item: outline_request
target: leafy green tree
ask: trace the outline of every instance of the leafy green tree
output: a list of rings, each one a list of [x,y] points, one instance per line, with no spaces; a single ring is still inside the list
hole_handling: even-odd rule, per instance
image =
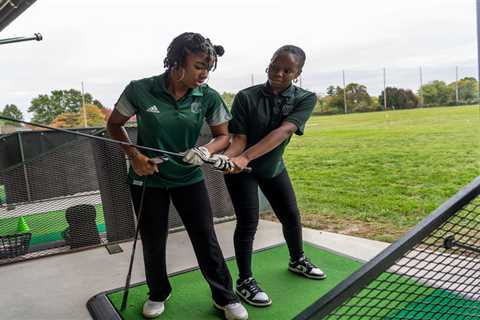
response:
[[[18,120],[24,120],[23,114],[22,113],[16,105],[12,104],[7,104],[4,108],[0,113],[3,116]],[[11,125],[19,127],[23,125],[19,123],[11,121],[5,121],[5,123]]]
[[[51,126],[58,128],[70,128],[85,127],[85,115],[86,117],[88,127],[103,127],[106,123],[105,116],[98,106],[91,104],[85,104],[85,110],[83,107],[77,112],[66,112],[59,115],[52,121]]]
[[[327,88],[326,92],[328,96],[332,96],[336,95],[337,91],[340,87],[335,87],[332,85],[331,85]]]
[[[321,94],[317,94],[317,99],[316,104],[314,109],[314,113],[322,113],[325,107],[325,97]]]
[[[367,86],[356,83],[351,83],[346,86],[346,91],[347,107],[349,111],[353,112],[357,112],[370,111],[372,102],[371,98],[367,91]]]
[[[435,80],[431,82],[422,86],[419,91],[423,98],[424,105],[446,105],[449,101],[449,100],[452,95],[452,88],[446,85],[444,81]]]
[[[100,109],[105,109],[104,105],[98,100],[96,98],[92,103],[98,107]]]
[[[335,113],[344,113],[344,90],[338,86],[336,87],[330,85],[327,89],[327,95],[323,99],[322,113],[332,114]]]
[[[235,95],[234,93],[227,92],[223,92],[221,96],[223,100],[224,100],[228,108],[231,109],[232,105]]]
[[[82,96],[80,91],[73,89],[68,90],[53,90],[50,95],[42,94],[32,100],[28,111],[33,113],[32,121],[44,124],[49,124],[59,115],[67,112],[76,113],[80,110],[82,103]],[[84,94],[85,103],[88,104],[92,103],[93,99],[92,95],[88,93]],[[95,100],[100,104],[98,100]]]
[[[466,77],[458,81],[458,90],[459,102],[468,102],[466,103],[474,102],[478,99],[479,87],[478,81],[473,77]],[[450,97],[449,99],[451,103],[456,102],[456,91],[455,93],[456,87],[455,82],[451,82],[448,86],[450,90]]]
[[[409,89],[405,89],[393,87],[386,87],[387,97],[387,109],[401,109],[414,108],[418,106],[419,102],[419,98]],[[379,103],[383,108],[384,104],[384,92],[383,90],[378,98]]]

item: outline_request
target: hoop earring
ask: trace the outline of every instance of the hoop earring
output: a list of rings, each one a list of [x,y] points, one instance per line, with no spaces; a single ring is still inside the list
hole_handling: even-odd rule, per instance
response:
[[[180,78],[175,81],[179,82],[182,81],[184,79],[185,75],[185,71],[182,67],[182,73]]]
[[[265,69],[265,73],[268,73],[269,72],[269,68],[268,67]]]
[[[295,83],[296,83],[300,80],[297,78],[292,81]]]

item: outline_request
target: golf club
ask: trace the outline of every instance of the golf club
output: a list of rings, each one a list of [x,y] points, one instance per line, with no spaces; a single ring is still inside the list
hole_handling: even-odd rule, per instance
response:
[[[14,122],[21,123],[42,128],[74,135],[81,136],[106,142],[120,144],[120,145],[131,146],[142,150],[146,150],[166,155],[174,156],[183,158],[186,152],[173,152],[139,145],[127,142],[117,140],[98,136],[93,135],[61,128],[57,128],[41,124],[34,123],[15,119],[3,116],[0,115],[0,119]],[[253,170],[249,167],[247,167],[241,171],[249,173]],[[212,165],[212,162],[205,161],[205,163]]]
[[[122,298],[121,311],[125,310],[127,303],[130,286],[131,276],[136,248],[137,241],[139,232],[139,228],[141,220],[144,198],[148,176],[145,176],[143,183],[142,190],[139,207],[137,218],[137,224],[135,229],[135,233],[131,255],[130,260],[129,267],[127,275],[126,280],[123,297]]]

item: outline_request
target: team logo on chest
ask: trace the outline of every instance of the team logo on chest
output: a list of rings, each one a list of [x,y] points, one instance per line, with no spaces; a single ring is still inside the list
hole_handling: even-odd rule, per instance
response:
[[[196,101],[191,104],[191,112],[194,113],[199,113],[201,110],[201,103],[197,101]]]

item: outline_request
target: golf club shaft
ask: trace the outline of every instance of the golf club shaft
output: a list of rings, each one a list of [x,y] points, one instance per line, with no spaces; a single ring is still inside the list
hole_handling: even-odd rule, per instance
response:
[[[141,196],[139,208],[137,219],[137,222],[133,244],[130,260],[129,269],[127,274],[126,281],[123,298],[122,297],[121,311],[125,310],[127,303],[130,286],[132,272],[134,259],[138,237],[141,219],[143,208],[144,199],[146,188],[146,184],[148,177],[146,175],[143,184]]]
[[[157,153],[179,157],[183,157],[185,154],[185,152],[174,152],[143,146],[131,143],[103,137],[93,135],[74,131],[61,128],[57,128],[41,124],[34,123],[10,118],[0,115],[0,119],[10,121],[21,123],[46,129],[65,133],[80,136],[98,140],[111,143],[134,147],[138,149],[151,151]],[[242,170],[247,173],[249,173],[253,170],[249,167],[247,167]]]
[[[93,135],[74,131],[61,128],[55,128],[50,126],[19,120],[13,119],[6,117],[0,115],[0,119],[10,121],[17,122],[29,125],[60,132],[81,136],[98,140],[106,142],[119,144],[127,146],[131,146],[136,148],[155,152],[179,157],[183,157],[185,153],[178,153],[159,149],[142,146],[135,144],[127,142],[117,140]]]

